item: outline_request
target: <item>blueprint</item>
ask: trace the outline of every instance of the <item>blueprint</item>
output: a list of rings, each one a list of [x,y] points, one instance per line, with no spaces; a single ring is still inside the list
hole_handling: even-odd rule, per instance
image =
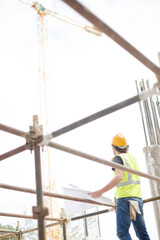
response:
[[[101,203],[106,204],[113,206],[114,206],[114,202],[109,198],[102,196],[99,198],[95,199],[91,197],[88,195],[89,191],[83,190],[78,188],[68,187],[63,187],[63,191],[64,195],[85,199],[87,199]],[[95,207],[98,206],[95,202],[95,205],[93,204],[82,202],[73,201],[69,200],[64,200],[64,206],[67,217],[68,216],[74,215],[74,214],[83,212],[84,211]]]

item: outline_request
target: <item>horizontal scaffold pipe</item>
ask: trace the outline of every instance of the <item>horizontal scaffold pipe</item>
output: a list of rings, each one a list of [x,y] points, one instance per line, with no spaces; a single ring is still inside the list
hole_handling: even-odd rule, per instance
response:
[[[130,98],[123,101],[107,108],[100,111],[84,118],[73,123],[64,127],[49,134],[45,136],[44,137],[44,144],[46,144],[46,142],[52,139],[65,133],[75,129],[81,126],[91,122],[107,115],[119,110],[135,103],[145,99],[150,96],[152,96],[158,93],[159,93],[159,83],[155,83],[157,84],[154,84],[152,89],[150,89]]]
[[[13,134],[21,137],[26,138],[27,134],[26,132],[20,130],[7,126],[3,124],[0,124],[0,130]]]
[[[127,167],[124,166],[120,164],[115,163],[111,161],[105,160],[101,158],[97,157],[94,156],[77,150],[55,143],[51,142],[49,142],[48,146],[74,155],[90,160],[104,165],[109,166],[113,168],[116,168],[124,171],[129,172],[133,174],[138,175],[142,177],[147,178],[151,180],[156,180],[154,181],[160,182],[160,178],[155,176],[149,175],[151,174],[144,173],[140,171]]]
[[[51,133],[46,136],[45,137],[46,140],[51,140],[51,139],[61,135],[77,128],[81,126],[91,122],[105,116],[123,108],[135,103],[139,101],[140,101],[140,99],[139,95],[137,95],[133,97],[123,101],[119,103],[107,108],[102,110],[87,117],[77,121],[60,129],[55,131]]]
[[[8,234],[2,235],[1,234],[0,239],[8,239],[10,237],[15,235],[17,233],[10,233]]]
[[[63,0],[63,1],[76,11],[85,18],[89,21],[96,27],[101,31],[103,32],[114,41],[118,44],[124,49],[148,68],[153,72],[156,74],[159,83],[160,81],[160,68],[157,66],[139,51],[127,41],[116,32],[110,27],[106,24],[99,18],[96,16],[88,9],[76,0]]]
[[[157,196],[155,197],[143,200],[144,203],[152,202],[155,201],[160,200],[160,196]]]
[[[76,197],[69,196],[56,193],[53,193],[44,191],[43,194],[44,195],[50,197],[63,199],[68,200],[80,202],[92,204],[97,205],[105,206],[109,207],[113,207],[113,205],[112,204],[108,204],[97,202],[96,200],[84,199]],[[25,188],[9,185],[0,183],[0,188],[1,188],[17,191],[23,192],[27,193],[36,194],[36,191],[32,189]]]
[[[87,214],[81,215],[82,216],[78,216],[71,218],[71,221],[73,221],[86,218],[98,215],[110,212],[115,210],[115,208],[109,208],[111,209],[107,209],[95,212]]]
[[[73,221],[86,218],[91,217],[93,216],[102,214],[107,213],[114,211],[115,211],[115,208],[108,208],[110,209],[106,209],[99,211],[87,214],[86,214],[79,216],[78,216],[71,218],[71,221]],[[155,201],[160,199],[160,196],[158,196],[156,197],[143,200],[143,203],[146,203]]]
[[[33,228],[31,229],[25,230],[20,233],[23,234],[31,232],[36,231],[39,229],[37,228]],[[58,222],[55,223],[53,223],[45,225],[45,228],[56,226],[61,224]]]
[[[91,217],[93,216],[102,214],[107,213],[114,211],[115,211],[115,208],[110,208],[108,209],[107,209],[91,213],[82,215],[80,216],[78,216],[71,218],[71,221],[73,221],[86,218]],[[153,198],[151,198],[143,200],[143,203],[147,203],[153,201],[159,200],[160,198],[160,196]]]
[[[0,161],[15,155],[22,152],[26,150],[26,145],[23,145],[10,151],[1,155],[0,156]]]
[[[0,232],[3,233],[17,233],[17,231],[15,230],[4,229],[0,229]]]
[[[0,216],[9,217],[21,218],[28,219],[32,219],[35,220],[33,219],[37,220],[32,216],[25,215],[13,213],[8,213],[0,212]],[[52,221],[61,221],[61,219],[49,217],[45,217],[45,220]],[[1,229],[0,231],[1,233]]]

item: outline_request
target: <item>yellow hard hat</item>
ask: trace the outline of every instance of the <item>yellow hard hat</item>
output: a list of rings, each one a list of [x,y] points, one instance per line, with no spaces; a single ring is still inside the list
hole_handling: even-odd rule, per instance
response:
[[[128,147],[127,146],[127,142],[125,138],[122,134],[119,133],[115,135],[112,140],[112,145],[122,148]]]

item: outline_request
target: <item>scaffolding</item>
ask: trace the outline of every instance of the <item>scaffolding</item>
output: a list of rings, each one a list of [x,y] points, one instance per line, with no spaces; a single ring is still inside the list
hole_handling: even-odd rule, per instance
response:
[[[62,145],[51,141],[51,139],[66,133],[84,125],[108,115],[116,111],[149,98],[154,95],[159,94],[160,84],[159,86],[160,78],[160,68],[153,63],[135,48],[100,19],[94,15],[91,11],[75,0],[62,0],[89,21],[98,29],[109,37],[132,55],[149,69],[156,75],[157,81],[153,86],[153,88],[143,91],[132,97],[114,105],[73,123],[44,136],[43,133],[43,126],[39,125],[38,115],[33,115],[33,125],[29,127],[29,132],[25,132],[0,123],[0,130],[1,130],[25,139],[26,143],[19,147],[1,155],[0,160],[2,160],[28,150],[35,152],[34,153],[36,185],[36,190],[25,188],[2,184],[0,184],[0,188],[29,193],[32,194],[36,194],[37,201],[37,205],[32,207],[33,215],[31,216],[27,216],[18,214],[0,213],[1,216],[17,217],[22,218],[37,219],[38,227],[33,229],[22,231],[18,228],[18,240],[25,233],[38,230],[38,234],[39,240],[45,240],[45,228],[61,224],[63,229],[63,239],[67,240],[66,231],[67,218],[63,212],[59,218],[48,218],[48,209],[44,207],[43,200],[43,195],[47,196],[75,201],[84,202],[96,205],[102,205],[111,208],[104,211],[98,212],[91,214],[99,214],[110,211],[115,206],[106,204],[102,204],[94,200],[84,199],[48,192],[44,192],[43,189],[41,170],[41,148],[44,146],[48,146],[92,161],[111,167],[135,174],[153,181],[160,182],[160,177],[132,169],[92,155]],[[144,200],[144,202],[156,201],[160,199],[160,195],[153,198]],[[45,225],[45,220],[51,220],[55,223]],[[79,216],[78,218],[90,217],[85,215],[86,216]],[[77,217],[72,219],[77,221]]]
[[[150,174],[158,176],[160,175],[160,124],[159,119],[160,115],[159,108],[159,96],[155,96],[151,97],[139,103],[143,125],[146,143],[146,147],[144,147],[144,151],[147,169]],[[160,218],[160,206],[158,201],[157,201],[155,202],[154,203],[154,209],[157,226],[159,239],[160,237],[160,224],[159,226]],[[148,79],[146,82],[143,80],[138,83],[136,80],[137,90],[137,92],[142,92],[146,90],[144,89],[150,89],[150,85]],[[158,182],[150,181],[151,193],[153,198],[154,197],[160,194],[160,189],[159,184],[156,183]]]

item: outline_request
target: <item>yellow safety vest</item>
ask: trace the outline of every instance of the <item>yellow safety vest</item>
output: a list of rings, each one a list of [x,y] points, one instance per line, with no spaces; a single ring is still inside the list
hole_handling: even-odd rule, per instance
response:
[[[140,176],[132,174],[132,173],[127,172],[123,171],[123,178],[119,185],[117,185],[116,192],[116,199],[120,198],[131,197],[137,197],[142,198],[142,195],[140,181]],[[139,170],[139,168],[138,164],[136,160],[131,154],[127,153],[123,153],[118,155],[117,156],[119,156],[120,156],[123,162],[123,165],[127,167],[129,167],[136,170]],[[115,157],[117,157],[115,156],[112,160],[112,162]]]

